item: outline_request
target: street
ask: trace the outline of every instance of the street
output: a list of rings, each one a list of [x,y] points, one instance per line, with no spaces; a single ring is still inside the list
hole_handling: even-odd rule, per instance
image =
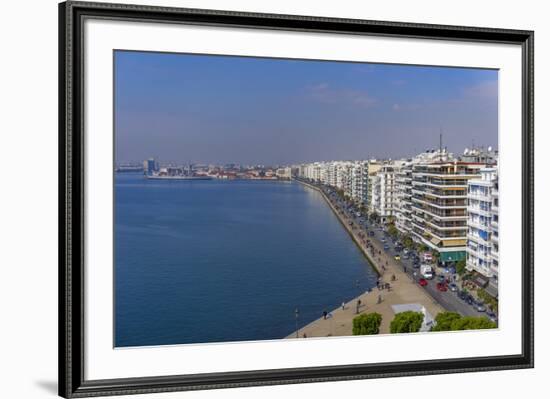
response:
[[[410,278],[416,282],[415,285],[421,277],[419,268],[414,268],[412,258],[405,259],[402,253],[396,251],[392,238],[385,232],[381,226],[370,222],[362,215],[358,218],[356,209],[350,210],[345,202],[340,199],[334,192],[323,187],[324,192],[328,195],[332,203],[344,215],[346,220],[353,223],[353,229],[363,232],[373,244],[400,265]],[[437,284],[438,282],[437,277],[432,279],[427,280],[427,284],[423,289],[438,303],[448,311],[456,312],[464,316],[484,316],[488,317],[486,312],[478,312],[473,306],[462,300],[457,295],[461,288],[454,292],[449,289],[444,292],[437,290]],[[437,276],[443,275],[452,281],[454,277],[446,272],[441,268],[433,265]],[[368,231],[374,231],[374,236],[368,236]],[[396,255],[400,255],[401,259],[397,260],[393,259]],[[382,248],[387,245],[387,250]]]

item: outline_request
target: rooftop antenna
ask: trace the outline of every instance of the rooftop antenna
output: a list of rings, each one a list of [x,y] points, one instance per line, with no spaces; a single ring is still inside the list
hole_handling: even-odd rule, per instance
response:
[[[441,163],[442,159],[442,128],[440,127],[439,144],[439,160]]]

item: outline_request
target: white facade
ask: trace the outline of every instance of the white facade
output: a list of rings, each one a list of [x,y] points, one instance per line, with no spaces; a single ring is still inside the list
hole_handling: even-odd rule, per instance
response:
[[[383,222],[387,221],[389,217],[394,215],[397,203],[396,180],[396,176],[397,174],[405,163],[404,161],[392,161],[382,164],[380,168],[375,174],[371,174],[372,183],[371,184],[371,196],[369,204],[369,210],[378,214]]]
[[[359,203],[366,203],[367,199],[368,169],[368,161],[330,161],[328,162],[319,162],[301,165],[298,169],[298,175],[303,178],[327,185],[343,191],[345,195]]]
[[[481,177],[468,181],[468,229],[467,260],[466,265],[468,270],[474,270],[487,277],[493,277],[497,278],[498,274],[498,177],[496,168],[485,168],[481,169]]]

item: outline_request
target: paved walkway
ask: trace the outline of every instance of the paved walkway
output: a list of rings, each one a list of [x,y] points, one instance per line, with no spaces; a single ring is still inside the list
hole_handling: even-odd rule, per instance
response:
[[[357,316],[357,301],[360,300],[359,314],[377,312],[382,315],[382,321],[380,333],[389,333],[389,325],[394,316],[391,305],[413,303],[422,305],[434,317],[445,310],[404,272],[402,266],[390,256],[385,253],[381,244],[376,240],[372,240],[365,236],[355,224],[351,228],[349,224],[350,220],[332,204],[328,197],[317,187],[307,184],[306,185],[320,192],[335,213],[342,224],[378,272],[382,283],[390,283],[391,290],[378,290],[375,286],[372,291],[365,293],[345,304],[344,308],[340,307],[331,311],[327,319],[321,318],[300,329],[298,334],[301,339],[305,335],[309,337],[342,336],[352,335],[352,319]],[[286,338],[296,338],[295,332]],[[381,303],[377,304],[379,294],[382,299]],[[397,279],[392,282],[392,274]]]

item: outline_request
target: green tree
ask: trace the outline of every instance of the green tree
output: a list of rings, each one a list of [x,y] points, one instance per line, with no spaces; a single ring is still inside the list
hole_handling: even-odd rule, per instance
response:
[[[380,324],[381,326],[382,316],[378,313],[374,312],[367,314],[362,314],[358,316],[353,319],[353,330],[352,328],[353,335],[372,335],[379,334]]]
[[[380,218],[377,212],[376,211],[372,211],[369,216],[369,220],[374,222],[378,222]]]
[[[403,333],[418,332],[422,324],[424,317],[423,313],[419,312],[409,311],[405,311],[396,314],[394,318],[390,324],[390,333]]]
[[[480,299],[483,300],[492,311],[496,311],[498,308],[498,300],[487,293],[487,291],[481,288],[477,289],[477,294]]]
[[[456,262],[456,271],[459,275],[463,275],[465,273],[466,269],[466,261],[463,259]]]
[[[390,224],[388,228],[388,233],[394,238],[396,238],[398,236],[399,232],[396,227],[392,224]]]
[[[451,323],[451,331],[464,330],[490,329],[498,327],[495,323],[485,317],[481,316],[479,317],[463,317],[459,319],[455,320]]]
[[[414,246],[414,242],[410,235],[406,235],[403,239],[403,244],[405,248],[412,249]]]
[[[462,318],[462,316],[455,312],[442,312],[437,315],[435,319],[436,325],[432,327],[431,331],[451,331],[453,322]]]

